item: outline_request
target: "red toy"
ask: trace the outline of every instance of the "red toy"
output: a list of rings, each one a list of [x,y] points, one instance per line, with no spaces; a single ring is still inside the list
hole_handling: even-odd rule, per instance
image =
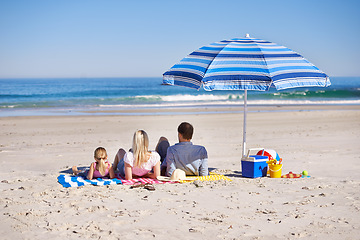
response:
[[[289,172],[289,173],[282,176],[280,177],[283,178],[299,178],[303,175],[299,174],[295,174],[291,172]]]

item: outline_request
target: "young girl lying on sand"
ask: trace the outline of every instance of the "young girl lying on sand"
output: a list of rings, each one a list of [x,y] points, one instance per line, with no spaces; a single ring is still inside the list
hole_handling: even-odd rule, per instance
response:
[[[81,174],[86,175],[87,179],[91,180],[94,178],[100,178],[109,176],[111,179],[115,177],[114,171],[112,165],[112,164],[107,161],[107,154],[106,150],[102,147],[98,147],[94,152],[94,156],[95,162],[91,163],[90,168],[91,169],[86,172],[84,172],[80,170],[78,170],[76,166],[72,166],[72,170],[75,175]]]

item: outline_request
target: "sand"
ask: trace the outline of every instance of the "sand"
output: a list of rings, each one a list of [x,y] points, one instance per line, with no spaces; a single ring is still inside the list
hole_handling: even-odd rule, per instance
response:
[[[310,109],[297,106],[283,111],[257,112],[255,108],[248,114],[247,137],[248,147],[264,147],[276,150],[283,159],[283,173],[308,171],[311,177],[306,179],[242,178],[240,165],[242,134],[242,113],[213,113],[199,114],[190,110],[188,114],[129,116],[60,116],[14,117],[0,118],[0,162],[0,231],[1,239],[210,239],[360,239],[360,106],[315,107]],[[231,178],[232,182],[224,181],[155,185],[156,191],[151,191],[141,188],[132,189],[123,185],[101,186],[88,186],[76,188],[64,188],[57,181],[57,176],[74,165],[87,166],[91,163],[94,149],[99,146],[105,147],[112,162],[118,147],[130,148],[132,136],[136,129],[143,129],[149,133],[150,147],[154,149],[159,136],[167,136],[173,145],[177,140],[176,128],[181,121],[191,122],[195,128],[193,142],[205,146],[208,151],[210,168]]]

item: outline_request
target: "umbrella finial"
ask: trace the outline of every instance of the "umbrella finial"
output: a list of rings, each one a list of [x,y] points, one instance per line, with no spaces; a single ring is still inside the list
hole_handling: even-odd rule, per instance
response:
[[[245,37],[248,38],[250,38],[250,35],[247,33]]]

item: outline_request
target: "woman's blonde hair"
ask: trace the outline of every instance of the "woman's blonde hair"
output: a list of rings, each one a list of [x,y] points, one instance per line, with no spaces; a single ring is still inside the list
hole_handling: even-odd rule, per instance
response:
[[[100,173],[100,174],[104,176],[106,172],[107,166],[105,163],[105,161],[107,157],[107,153],[104,147],[98,147],[94,152],[94,158],[98,160],[98,170]]]
[[[148,151],[149,141],[147,133],[143,130],[139,130],[137,131],[136,131],[133,138],[133,142],[132,149],[134,156],[134,166],[140,167],[143,163],[147,162],[147,155]]]

